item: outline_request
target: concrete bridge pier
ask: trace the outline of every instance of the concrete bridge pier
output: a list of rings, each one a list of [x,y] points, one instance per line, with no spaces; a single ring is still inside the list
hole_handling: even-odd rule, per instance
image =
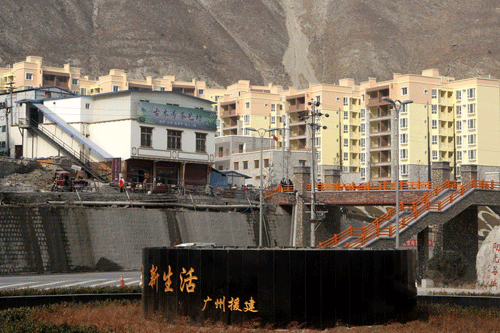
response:
[[[296,203],[297,225],[297,229],[295,230],[296,236],[296,247],[305,247],[310,245],[310,216],[306,216],[306,202],[310,201],[310,198],[307,198],[307,186],[310,182],[310,166],[296,166],[293,168],[294,174],[294,188],[298,194]]]
[[[310,246],[311,232],[311,223],[310,206],[307,208],[311,201],[310,193],[307,190],[307,185],[311,183],[310,166],[296,166],[294,169],[294,189],[298,192],[298,196],[296,205],[297,215],[296,246],[301,247],[306,247]],[[334,205],[321,205],[321,202],[317,201],[316,212],[323,210],[327,210],[323,220],[315,222],[316,232],[316,237],[317,243],[328,239],[334,236],[334,234],[340,232],[340,221],[341,217],[340,210],[340,206]],[[325,182],[328,183],[340,182],[340,170],[333,169],[325,171]]]
[[[429,239],[429,227],[427,227],[421,231],[417,235],[417,250],[418,266],[417,279],[419,284],[424,277],[426,272],[429,259],[429,245],[428,247]]]
[[[477,233],[478,227],[478,210],[477,206],[470,206],[452,219],[444,224],[435,225],[435,232],[434,253],[445,251],[454,251],[460,253],[465,257],[469,264],[469,268],[465,278],[476,280],[476,258],[478,251],[478,237]]]

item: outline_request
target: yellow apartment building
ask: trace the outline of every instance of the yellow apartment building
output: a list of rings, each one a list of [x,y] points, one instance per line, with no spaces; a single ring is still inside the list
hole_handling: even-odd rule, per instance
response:
[[[359,107],[358,88],[354,85],[354,81],[350,79],[339,80],[339,85],[327,84],[310,84],[309,88],[298,91],[292,88],[284,93],[287,135],[286,140],[290,150],[295,151],[315,149],[315,161],[318,166],[317,171],[317,181],[322,181],[326,169],[342,167],[345,172],[344,177],[349,177],[349,171],[355,171],[358,164],[359,128]],[[317,126],[311,126],[310,114],[314,101],[321,104],[314,109],[324,115],[316,119]],[[344,139],[346,139],[348,148],[343,149]],[[314,129],[315,142],[311,142]],[[345,109],[348,117],[344,119]],[[345,155],[352,158],[344,158]]]
[[[0,68],[0,93],[5,93],[9,91],[9,82],[13,82],[13,86],[14,90],[22,90],[34,88],[54,86],[77,93],[80,91],[81,68],[72,67],[66,63],[63,68],[44,66],[42,57],[28,56],[25,61],[14,63],[11,68]]]
[[[219,118],[219,136],[238,135],[260,136],[257,132],[249,130],[249,128],[260,129],[283,128],[281,116],[282,114],[282,103],[281,94],[283,90],[281,86],[258,86],[250,85],[250,81],[241,80],[236,83],[227,87],[223,96],[217,98],[217,106]],[[273,134],[280,138],[282,131],[277,131]],[[272,137],[271,132],[266,135]]]
[[[165,76],[161,78],[153,79],[150,75],[144,80],[136,80],[128,78],[128,75],[125,70],[117,69],[111,69],[108,75],[102,76],[95,80],[90,79],[89,76],[82,76],[80,68],[72,67],[66,63],[62,68],[45,66],[42,57],[32,56],[28,56],[25,61],[14,63],[11,68],[0,68],[0,93],[4,93],[9,92],[10,82],[13,82],[14,90],[23,90],[33,88],[55,86],[72,92],[81,95],[93,95],[103,93],[127,90],[145,90],[174,91],[192,96],[208,99],[208,93],[205,81],[199,81],[194,79],[190,82],[180,81],[176,81],[174,76]]]

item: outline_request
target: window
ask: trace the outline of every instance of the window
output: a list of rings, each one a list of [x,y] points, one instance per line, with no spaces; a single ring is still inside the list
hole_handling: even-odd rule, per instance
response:
[[[204,89],[198,89],[198,95],[204,95]]]
[[[470,149],[472,150],[468,150],[468,159],[469,161],[474,160],[476,160],[476,150],[474,149]]]
[[[32,81],[33,79],[33,73],[26,72],[25,75],[25,80],[27,80]]]
[[[405,176],[408,175],[408,171],[409,167],[407,164],[404,164],[400,165],[400,174]]]
[[[246,169],[244,170],[248,169],[248,161],[243,161],[243,169]]]
[[[276,116],[271,116],[271,124],[275,124],[276,122]]]
[[[434,104],[430,107],[432,107],[432,109],[431,113],[433,114],[437,114],[437,105]]]
[[[408,133],[403,133],[401,134],[400,135],[400,144],[408,144]]]
[[[246,124],[250,123],[250,114],[247,114],[243,116],[244,122]]]
[[[315,137],[315,147],[317,147],[321,146],[321,137]]]
[[[408,88],[406,87],[402,87],[401,90],[401,95],[404,96],[408,95]]]
[[[402,104],[400,108],[400,113],[407,113],[408,111],[408,105],[406,104]]]
[[[436,150],[432,150],[432,158],[433,160],[437,160],[438,158],[438,151]]]
[[[79,85],[79,79],[77,78],[72,78],[72,85]]]
[[[196,151],[199,152],[206,152],[206,140],[207,134],[203,133],[196,133]]]
[[[344,152],[343,155],[343,160],[346,161],[349,159],[349,153],[348,152]]]
[[[320,95],[316,95],[315,98],[316,102],[321,103],[321,96]]]
[[[224,155],[224,149],[223,147],[219,147],[218,150],[218,157],[223,157]]]
[[[269,159],[263,159],[263,167],[268,168],[269,168]]]
[[[469,130],[473,130],[476,129],[476,120],[474,119],[470,119],[466,122],[468,123],[468,128]]]
[[[250,102],[245,102],[245,109],[250,109]]]
[[[457,136],[456,137],[456,145],[458,146],[462,146],[462,137],[463,136],[459,135]]]
[[[114,92],[116,92],[120,90],[120,87],[116,85],[113,85],[112,90]]]
[[[438,143],[438,136],[436,135],[432,135],[432,144],[435,145]]]
[[[475,97],[475,88],[468,88],[467,91],[467,99],[474,99]]]
[[[365,163],[366,159],[366,154],[364,153],[360,153],[360,161],[361,163]]]
[[[404,148],[405,149],[400,149],[400,160],[407,160],[408,158],[408,149]]]
[[[3,125],[1,128],[2,133],[3,132],[6,132],[6,125]]]
[[[243,135],[248,136],[250,135],[250,130],[248,128],[244,128],[243,133]]]
[[[437,121],[438,120],[432,120],[431,127],[432,125],[432,129],[436,129],[438,128]]]
[[[365,138],[361,138],[360,141],[360,146],[361,148],[365,148],[366,146],[366,140]]]
[[[364,102],[365,100],[365,94],[361,94],[361,102]]]
[[[344,138],[344,142],[343,145],[344,147],[348,147],[349,145],[349,139],[348,138]]]
[[[349,126],[348,125],[344,125],[343,129],[343,133],[349,133]]]
[[[343,119],[348,119],[349,117],[349,112],[348,111],[344,111]]]
[[[320,161],[321,159],[321,152],[319,151],[317,151],[315,155],[315,157],[316,161]]]
[[[361,108],[360,111],[360,118],[363,119],[366,117],[366,110],[365,108]]]
[[[432,89],[431,92],[431,98],[437,98],[437,89]]]
[[[360,133],[365,133],[366,128],[366,124],[365,123],[361,123],[360,126]]]
[[[144,147],[152,147],[152,132],[153,128],[149,127],[141,127],[141,146]]]
[[[239,162],[234,162],[234,170],[239,170]]]
[[[468,137],[468,144],[471,145],[475,145],[476,143],[476,134],[469,134]]]
[[[299,161],[299,166],[305,166],[306,164],[306,160],[299,160],[298,163]]]
[[[366,170],[363,166],[363,168],[360,168],[360,172],[361,176],[362,179],[366,178]]]
[[[85,88],[80,88],[80,94],[83,95],[87,95],[87,89]]]
[[[400,128],[402,129],[406,129],[408,126],[408,118],[404,117],[406,118],[400,118]]]
[[[476,112],[476,104],[474,103],[469,103],[471,104],[467,104],[467,112],[470,116],[470,114],[475,114]]]
[[[259,164],[260,160],[254,160],[254,168],[257,169],[259,168]]]
[[[348,97],[344,97],[343,100],[343,105],[345,106],[349,105],[349,98]]]
[[[459,119],[457,122],[456,120],[456,129],[457,131],[461,131],[462,129],[462,123]]]
[[[462,106],[460,105],[456,105],[456,116],[461,116],[462,112]]]
[[[181,150],[181,143],[182,133],[181,131],[171,130],[167,130],[167,147],[168,149],[172,149]]]
[[[462,159],[462,151],[458,150],[456,153],[456,157],[457,161],[461,161]]]
[[[462,92],[461,90],[457,90],[455,93],[456,99],[456,101],[461,101],[462,97]]]
[[[166,91],[166,88],[164,87],[160,87],[160,91]]]
[[[86,103],[85,106],[86,109],[90,109],[90,103]]]

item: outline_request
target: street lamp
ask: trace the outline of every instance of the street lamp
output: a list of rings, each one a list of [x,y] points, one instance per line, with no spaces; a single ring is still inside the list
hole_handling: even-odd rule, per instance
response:
[[[316,116],[318,119],[322,116],[329,117],[329,114],[324,114],[315,108],[320,106],[320,102],[313,100],[307,104],[311,106],[311,113],[306,116],[300,116],[299,119],[302,120],[311,118],[310,124],[311,128],[311,140],[312,138],[311,147],[311,151],[312,155],[311,162],[312,174],[312,178],[311,205],[311,243],[311,247],[315,247],[315,224],[317,218],[315,208],[316,199],[315,201],[316,192],[315,187],[316,183],[315,152],[315,134],[316,130],[320,128],[327,129],[327,127],[316,123]]]
[[[261,138],[260,142],[261,146],[260,157],[260,186],[259,219],[259,247],[262,247],[262,240],[263,218],[263,198],[264,194],[263,189],[263,139],[265,134],[269,132],[269,133],[278,130],[278,128],[265,129],[263,128],[256,129],[251,127],[247,127],[246,130],[257,132]]]
[[[392,105],[395,112],[396,136],[395,145],[396,143],[395,165],[396,163],[396,211],[395,215],[396,223],[396,231],[395,248],[398,249],[400,244],[399,243],[399,236],[400,232],[399,221],[399,138],[399,115],[401,108],[408,104],[413,103],[412,99],[403,101],[397,100],[395,101],[388,97],[382,97],[382,100],[386,101]]]

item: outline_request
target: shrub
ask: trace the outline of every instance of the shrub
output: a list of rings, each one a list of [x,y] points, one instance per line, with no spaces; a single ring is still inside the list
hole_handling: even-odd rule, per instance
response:
[[[469,264],[463,255],[455,251],[444,251],[436,253],[429,261],[427,275],[430,278],[439,282],[447,283],[454,282],[464,282],[467,272],[469,268]]]

